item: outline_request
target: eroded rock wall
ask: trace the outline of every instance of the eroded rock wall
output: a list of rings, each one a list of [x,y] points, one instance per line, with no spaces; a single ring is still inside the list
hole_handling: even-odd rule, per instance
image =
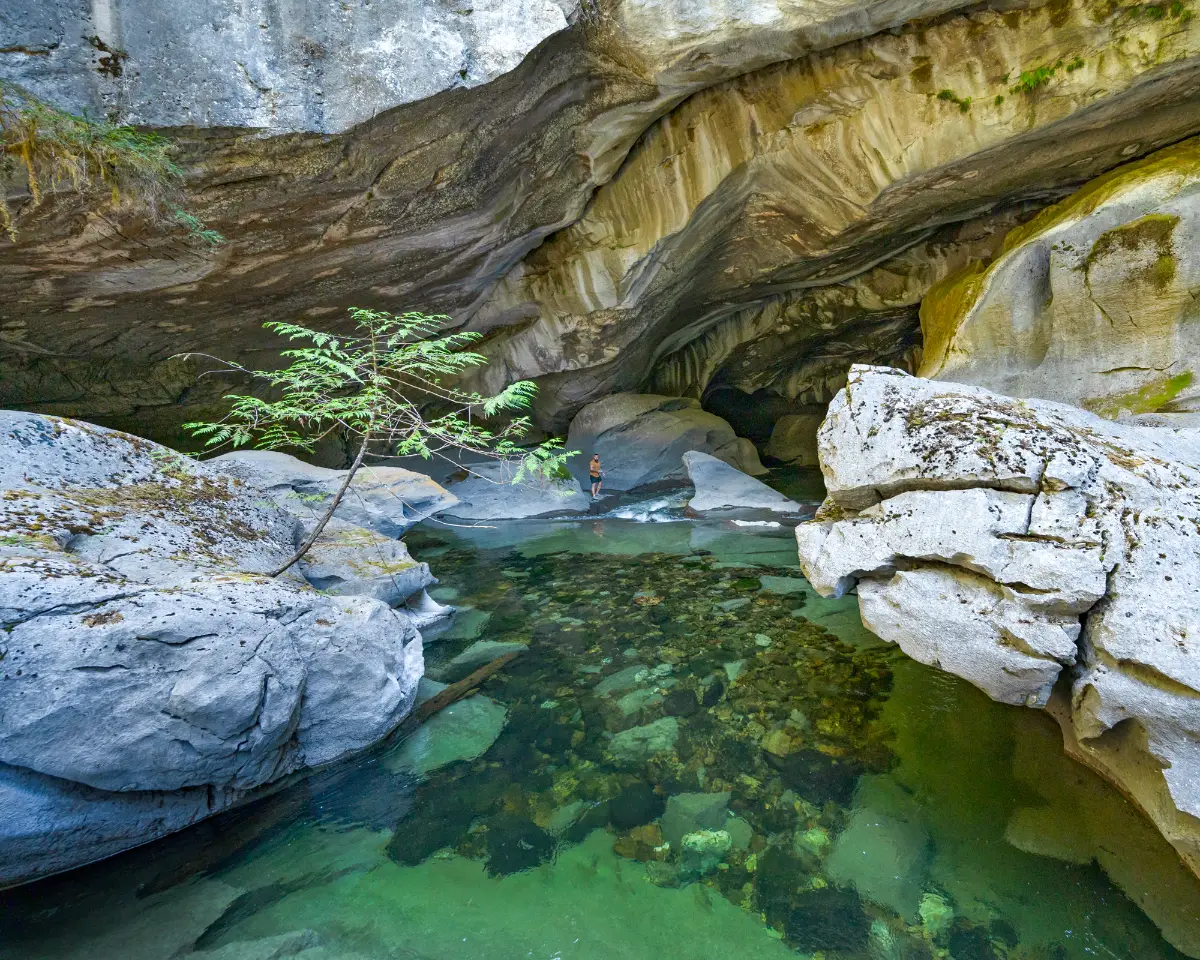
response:
[[[36,207],[17,179],[7,184],[20,235],[0,258],[0,336],[5,344],[0,403],[91,418],[177,441],[176,425],[216,402],[225,386],[213,378],[194,383],[195,366],[173,358],[191,349],[270,362],[279,345],[260,328],[264,320],[301,318],[333,328],[345,323],[344,309],[352,305],[445,312],[464,322],[514,264],[551,234],[577,220],[597,187],[611,179],[644,129],[689,96],[733,77],[952,10],[958,0],[840,0],[834,4],[690,3],[604,0],[569,27],[532,46],[517,67],[478,87],[453,89],[380,113],[340,134],[295,133],[276,137],[238,127],[175,130],[188,172],[188,209],[229,240],[214,252],[95,197],[60,193]],[[13,42],[32,51],[5,54],[2,77],[37,86],[42,67],[62,70],[41,91],[64,90],[65,106],[79,106],[112,78],[93,77],[71,26]],[[149,46],[136,46],[145,75],[122,74],[131,102],[176,83],[181,111],[172,121],[201,120],[207,107],[185,102],[191,82],[205,104],[204,70],[166,79],[155,66],[192,41],[183,23],[155,19]],[[234,98],[212,115],[212,123],[242,123],[261,106]],[[5,36],[67,14],[51,3],[32,18],[6,17]],[[336,11],[312,15],[331,36],[360,37],[367,27],[345,27]],[[228,85],[229,52],[248,40],[231,28],[212,75]],[[278,34],[268,17],[267,39],[255,40],[269,61],[273,42],[292,51],[302,34]],[[383,17],[399,8],[384,2],[373,15],[353,3],[347,17]],[[308,75],[290,62],[274,65],[301,84]],[[134,0],[96,5],[110,11],[142,9]],[[324,129],[304,107],[301,130]],[[363,51],[338,50],[349,71]],[[443,9],[433,4],[424,20],[433,26]],[[253,26],[254,4],[237,15]],[[314,7],[295,3],[277,8],[285,12]],[[332,79],[323,100],[338,100]],[[207,26],[194,44],[204,49]],[[338,104],[357,117],[358,105]],[[417,62],[409,75],[425,77]]]
[[[1200,384],[1196,383],[1200,310],[1194,291],[1200,288],[1200,140],[1193,138],[1099,178],[1009,235],[994,262],[969,264],[936,286],[920,307],[925,348],[921,375],[984,386],[1007,394],[1068,402],[1108,417],[1195,410],[1200,403]]]
[[[1154,20],[1120,8],[1061,2],[1035,8],[962,13],[761,70],[696,94],[647,132],[615,179],[597,191],[584,217],[533,252],[508,274],[471,323],[480,329],[511,325],[488,345],[494,363],[481,376],[489,388],[518,377],[542,378],[542,420],[551,425],[603,392],[637,387],[656,360],[747,305],[784,291],[827,286],[860,274],[930,236],[939,227],[1021,199],[1043,198],[1196,130],[1200,24],[1181,15]],[[1056,71],[1047,81],[1019,88],[1021,74],[1039,67]]]

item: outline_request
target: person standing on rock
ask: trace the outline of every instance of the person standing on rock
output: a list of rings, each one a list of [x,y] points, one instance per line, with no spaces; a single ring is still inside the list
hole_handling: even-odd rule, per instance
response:
[[[600,489],[602,488],[603,476],[599,455],[594,453],[589,464],[589,475],[591,483],[591,494],[593,499],[598,498]]]

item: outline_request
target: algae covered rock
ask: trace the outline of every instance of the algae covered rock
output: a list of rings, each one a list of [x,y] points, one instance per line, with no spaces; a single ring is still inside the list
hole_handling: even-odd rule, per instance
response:
[[[978,387],[918,379],[889,368],[854,367],[820,431],[820,449],[829,497],[814,521],[796,528],[801,564],[819,591],[835,594],[855,582],[865,624],[915,658],[961,675],[999,701],[1053,707],[1050,690],[1063,677],[1071,684],[1070,706],[1055,710],[1070,753],[1112,780],[1142,807],[1194,871],[1200,870],[1200,746],[1200,654],[1193,639],[1200,635],[1200,566],[1194,542],[1200,515],[1200,432],[1116,424],[1068,405],[1003,397]]]
[[[330,594],[370,596],[392,606],[403,603],[436,581],[427,564],[413,561],[403,541],[385,537],[373,531],[334,518],[326,525],[321,534],[299,563],[305,577],[315,588]]]
[[[1200,410],[1200,383],[1196,383],[1200,310],[1192,293],[1200,284],[1200,139],[1193,138],[1103,175],[1009,234],[999,255],[988,267],[971,264],[933,288],[920,306],[925,349],[920,375],[978,385],[1009,395],[1064,401],[1107,417]]]

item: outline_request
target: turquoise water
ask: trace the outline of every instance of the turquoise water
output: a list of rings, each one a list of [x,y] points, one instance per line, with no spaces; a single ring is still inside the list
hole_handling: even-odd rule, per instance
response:
[[[786,958],[922,958],[1055,960],[1200,956],[1200,887],[1157,834],[1115,791],[1063,756],[1056,726],[1041,713],[996,705],[966,684],[912,662],[862,629],[853,599],[822,601],[799,576],[790,530],[720,522],[644,522],[608,517],[585,522],[508,524],[474,530],[437,526],[412,532],[409,547],[441,577],[440,597],[461,607],[455,622],[426,644],[429,673],[451,680],[471,668],[463,654],[480,640],[529,646],[517,660],[419,731],[232,814],[92,867],[0,895],[0,959],[333,960]],[[670,517],[670,504],[637,514]]]

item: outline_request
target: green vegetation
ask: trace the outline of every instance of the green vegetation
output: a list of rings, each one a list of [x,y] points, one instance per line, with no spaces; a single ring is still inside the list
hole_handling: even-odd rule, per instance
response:
[[[0,174],[22,174],[35,207],[45,194],[67,189],[80,193],[107,188],[113,205],[126,201],[158,216],[161,209],[171,210],[174,222],[187,230],[189,236],[212,247],[224,241],[224,237],[178,207],[183,173],[173,160],[174,145],[165,138],[104,120],[74,115],[51,107],[14,88],[0,85]],[[15,242],[16,228],[6,197],[0,197],[0,225]]]
[[[216,246],[225,242],[225,238],[217,231],[207,228],[205,224],[193,215],[177,208],[174,212],[174,221],[185,228],[189,237],[210,247]]]
[[[1061,59],[1053,66],[1040,66],[1028,71],[1022,71],[1015,85],[1010,88],[1010,93],[1030,93],[1047,84],[1062,64]]]
[[[972,97],[960,98],[951,89],[943,89],[937,95],[938,99],[952,103],[958,106],[960,112],[966,113],[971,110]]]
[[[443,378],[457,378],[488,361],[484,356],[464,349],[482,338],[473,332],[437,336],[446,317],[411,312],[399,315],[353,307],[350,312],[357,334],[344,336],[279,322],[265,326],[290,341],[310,344],[281,352],[290,365],[281,370],[253,371],[231,362],[226,367],[262,382],[277,401],[251,395],[228,395],[233,408],[222,421],[184,424],[207,448],[238,447],[254,442],[259,448],[312,450],[320,439],[336,433],[356,438],[358,447],[354,462],[312,532],[290,560],[271,575],[283,574],[309,550],[335,511],[372,445],[385,447],[390,455],[452,458],[445,451],[480,454],[514,464],[513,484],[529,476],[559,477],[569,456],[558,439],[548,440],[535,447],[519,446],[531,423],[526,416],[511,418],[493,431],[482,424],[502,414],[528,409],[537,390],[532,382],[520,381],[489,397],[443,384]],[[426,416],[429,406],[445,411]]]
[[[1068,73],[1072,73],[1081,68],[1084,67],[1086,62],[1081,57],[1077,56],[1068,63],[1065,68]]]
[[[1156,412],[1166,405],[1185,388],[1191,385],[1194,376],[1189,370],[1173,376],[1165,376],[1149,383],[1136,390],[1122,395],[1100,397],[1082,402],[1084,408],[1102,417],[1114,418],[1124,414],[1139,414]]]

